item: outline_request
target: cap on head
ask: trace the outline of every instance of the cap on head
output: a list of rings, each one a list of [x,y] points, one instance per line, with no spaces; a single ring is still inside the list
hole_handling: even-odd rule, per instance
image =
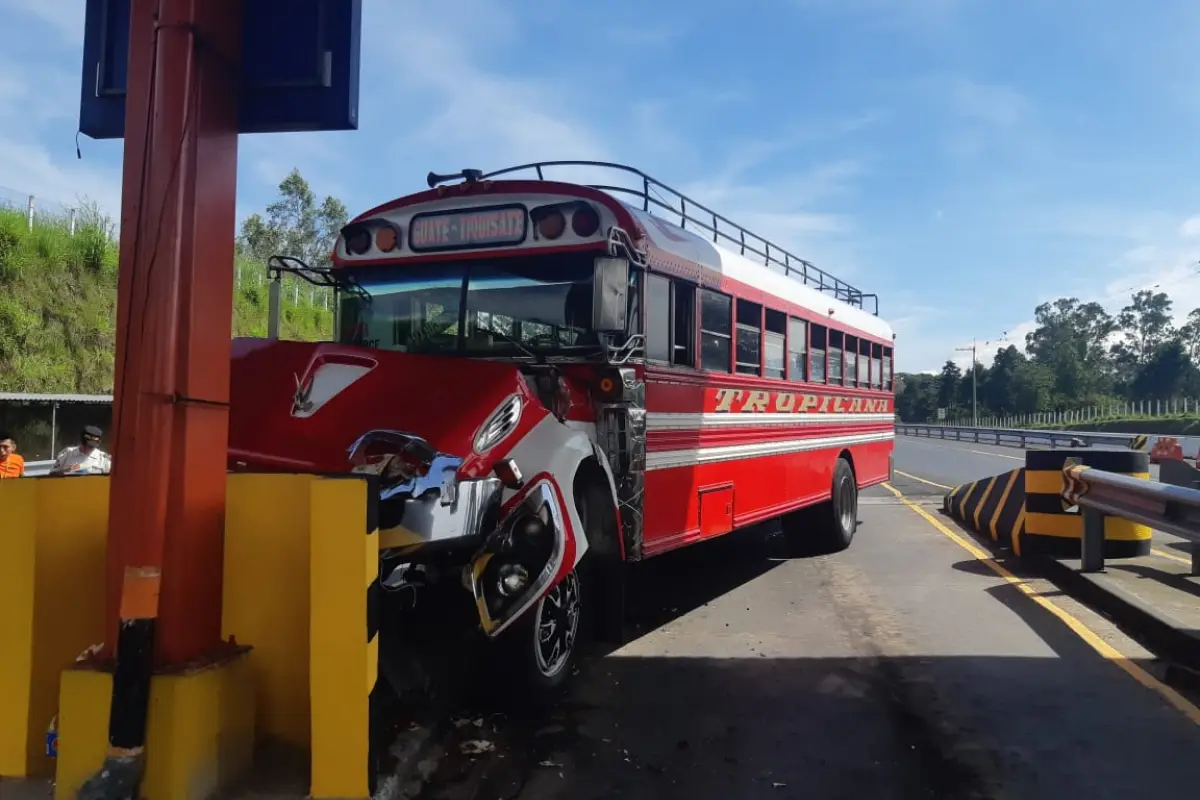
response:
[[[94,445],[99,443],[102,433],[101,429],[99,427],[92,425],[88,425],[83,428],[82,435],[83,442]]]

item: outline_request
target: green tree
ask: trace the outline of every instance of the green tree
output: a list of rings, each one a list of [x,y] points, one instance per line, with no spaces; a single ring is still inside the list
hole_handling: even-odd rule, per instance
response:
[[[1179,341],[1170,341],[1160,346],[1138,370],[1131,384],[1132,394],[1139,399],[1166,400],[1195,392],[1200,383],[1200,374],[1182,345]]]
[[[1129,382],[1141,367],[1154,358],[1163,345],[1178,336],[1172,324],[1171,313],[1172,302],[1166,293],[1141,290],[1132,295],[1131,302],[1123,308],[1117,319],[1122,339],[1112,346],[1113,364],[1118,381]]]
[[[1035,309],[1036,328],[1026,338],[1027,350],[1033,361],[1047,368],[1053,377],[1053,386],[1058,402],[1080,402],[1101,392],[1112,383],[1112,372],[1108,355],[1108,339],[1118,328],[1118,323],[1096,302],[1083,303],[1076,298],[1061,298],[1051,303],[1043,303]]]
[[[319,199],[297,168],[293,169],[278,185],[279,198],[267,207],[264,214],[251,214],[243,222],[238,240],[239,251],[247,257],[263,262],[273,254],[296,256],[315,268],[329,266],[329,256],[339,231],[349,221],[345,205],[337,198],[330,196]]]
[[[937,383],[939,377],[925,374],[902,374],[897,376],[903,385],[897,397],[897,412],[902,420],[915,423],[932,421],[936,415]]]
[[[970,412],[972,408],[973,392],[975,395],[975,401],[981,416],[986,412],[987,406],[984,400],[987,389],[987,385],[989,378],[989,372],[980,362],[974,362],[974,384],[970,370],[963,374],[959,381],[955,400],[958,408],[965,412]]]
[[[1178,330],[1177,337],[1185,351],[1194,362],[1200,360],[1200,307],[1190,312],[1186,322]]]
[[[937,407],[949,409],[954,407],[957,396],[959,383],[962,376],[962,371],[954,361],[947,359],[938,378],[936,398]]]
[[[989,371],[986,387],[981,393],[981,402],[991,411],[998,414],[1010,414],[1019,412],[1017,383],[1020,371],[1027,366],[1028,360],[1014,345],[997,349],[992,366]]]

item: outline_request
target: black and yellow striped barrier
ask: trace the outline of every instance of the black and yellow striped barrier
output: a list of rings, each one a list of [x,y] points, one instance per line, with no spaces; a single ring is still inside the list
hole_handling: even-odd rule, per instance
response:
[[[944,499],[944,511],[976,532],[988,537],[999,546],[1019,548],[1025,517],[1025,494],[1024,469],[1017,469],[957,487],[949,492]]]
[[[1080,557],[1083,519],[1078,510],[1063,499],[1064,489],[1069,488],[1063,473],[1064,467],[1073,464],[1149,480],[1149,455],[1133,450],[1060,449],[1056,450],[1028,451],[1026,455],[1025,496],[1025,530],[1020,552],[1062,558]],[[1105,559],[1128,558],[1146,555],[1150,552],[1152,532],[1149,527],[1116,517],[1105,517]]]
[[[376,478],[357,476],[329,476],[313,481],[310,587],[312,602],[309,625],[311,729],[311,798],[371,797],[373,793],[378,752],[374,737],[379,651],[379,510]],[[366,539],[360,547],[347,546],[355,530]]]

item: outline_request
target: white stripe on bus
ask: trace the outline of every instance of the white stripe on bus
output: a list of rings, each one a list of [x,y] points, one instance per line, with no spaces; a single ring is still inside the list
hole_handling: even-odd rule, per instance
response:
[[[743,444],[647,452],[646,471],[699,465],[710,463],[781,455],[889,441],[894,440],[894,431],[832,436],[824,436]]]

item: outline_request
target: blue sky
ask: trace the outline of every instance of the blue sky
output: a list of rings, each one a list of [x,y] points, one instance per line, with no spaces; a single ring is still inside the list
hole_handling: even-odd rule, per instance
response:
[[[632,163],[881,299],[881,312],[897,329],[897,364],[903,371],[933,370],[970,340],[1022,340],[1036,303],[1070,293],[1117,309],[1133,288],[1157,285],[1175,296],[1180,317],[1200,304],[1200,176],[1199,3],[1170,0],[1141,5],[1113,0],[661,0],[657,3],[616,0],[605,7],[556,2],[366,0],[360,131],[243,137],[238,216],[263,208],[290,167],[298,166],[320,194],[335,194],[354,212],[423,187],[425,173],[560,158],[610,159]],[[75,158],[83,0],[0,0],[0,200],[28,194],[69,206],[82,194],[115,212],[119,203],[120,143],[81,139],[82,161]]]

